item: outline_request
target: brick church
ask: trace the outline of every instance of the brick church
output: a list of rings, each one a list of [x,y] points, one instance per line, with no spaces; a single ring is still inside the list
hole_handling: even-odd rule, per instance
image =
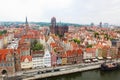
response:
[[[68,32],[68,26],[64,25],[61,24],[57,25],[56,20],[56,18],[55,17],[51,18],[50,33],[51,32],[53,34],[62,35],[63,37],[64,33]]]

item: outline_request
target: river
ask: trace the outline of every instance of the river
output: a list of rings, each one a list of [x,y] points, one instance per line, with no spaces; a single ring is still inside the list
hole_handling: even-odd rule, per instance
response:
[[[90,70],[92,71],[88,71],[76,73],[65,75],[54,77],[42,79],[38,79],[41,80],[120,80],[120,70],[110,71],[106,71],[94,70]]]

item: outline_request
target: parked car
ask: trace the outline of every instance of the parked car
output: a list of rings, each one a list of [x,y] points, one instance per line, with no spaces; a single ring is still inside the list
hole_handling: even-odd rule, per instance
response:
[[[90,63],[92,61],[89,59],[84,59],[85,64],[86,63]]]

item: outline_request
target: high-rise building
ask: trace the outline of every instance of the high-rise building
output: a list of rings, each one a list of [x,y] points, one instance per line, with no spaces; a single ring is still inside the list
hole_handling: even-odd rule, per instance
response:
[[[109,24],[108,23],[104,23],[104,25],[103,26],[107,28],[108,26],[109,28]]]
[[[102,22],[100,22],[99,27],[102,27]]]
[[[94,23],[91,23],[90,26],[93,27],[94,25]]]

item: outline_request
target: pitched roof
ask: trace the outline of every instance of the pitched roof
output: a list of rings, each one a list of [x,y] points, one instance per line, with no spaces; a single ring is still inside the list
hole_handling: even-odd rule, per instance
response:
[[[13,49],[0,49],[0,61],[6,61],[6,55],[8,54],[12,54],[13,53]]]
[[[78,56],[79,54],[80,56],[83,52],[82,49],[77,49]]]
[[[3,39],[3,36],[0,36],[0,39]]]
[[[26,58],[27,59],[29,59],[27,60],[32,61],[32,56],[21,56],[21,62],[24,62]]]
[[[86,48],[86,52],[89,53],[95,53],[96,52],[96,48]]]
[[[52,47],[56,47],[59,46],[55,43],[50,43],[50,46]]]

